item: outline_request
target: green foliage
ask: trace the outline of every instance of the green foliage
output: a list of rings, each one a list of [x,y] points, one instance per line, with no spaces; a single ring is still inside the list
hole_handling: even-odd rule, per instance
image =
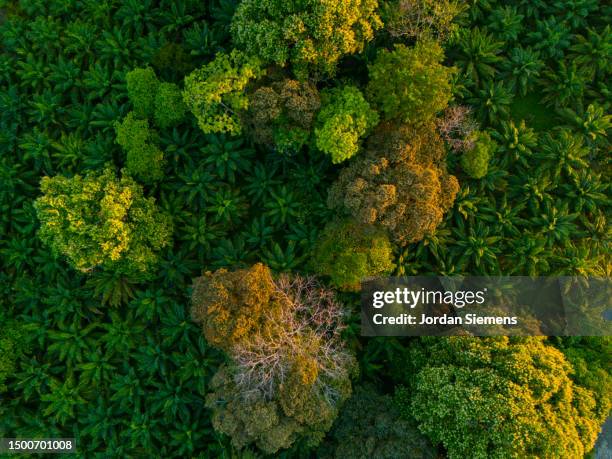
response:
[[[239,114],[248,109],[248,99],[245,90],[249,82],[261,75],[259,60],[246,55],[234,49],[230,54],[221,53],[217,54],[214,60],[186,76],[183,94],[184,102],[198,120],[198,124],[205,133],[222,133],[239,134],[241,130]]]
[[[454,72],[453,68],[443,66],[444,51],[436,41],[425,40],[418,42],[412,49],[400,44],[395,46],[394,51],[380,50],[374,63],[368,67],[370,80],[367,89],[369,99],[384,115],[387,120],[392,119],[407,123],[416,124],[428,121],[445,108],[451,97],[450,79]]]
[[[151,133],[149,129],[149,122],[145,119],[139,119],[135,116],[134,112],[130,112],[123,120],[121,123],[117,122],[115,123],[116,141],[126,152],[140,147],[151,140]]]
[[[138,119],[134,116],[134,112],[130,112],[121,123],[115,122],[115,129],[117,136],[116,141],[123,149],[127,153],[126,170],[129,174],[140,179],[146,183],[150,183],[159,180],[163,177],[164,157],[163,153],[155,144],[155,133],[149,129],[149,122],[145,119]]]
[[[10,321],[3,320],[0,326],[0,394],[6,391],[7,387],[5,383],[7,379],[15,374],[17,361],[21,358],[24,347],[25,337],[25,331],[24,326]],[[3,318],[3,314],[0,312],[0,318]]]
[[[137,68],[127,73],[125,78],[126,80],[128,95],[134,109],[135,115],[139,118],[145,118],[153,116],[155,109],[155,96],[159,85],[159,81],[152,68],[148,67],[144,68]]]
[[[347,402],[326,441],[318,451],[321,458],[390,459],[402,457],[409,452],[411,457],[422,459],[433,459],[437,457],[437,451],[418,430],[414,421],[400,418],[398,409],[391,396],[378,394],[373,387],[358,387],[355,391],[353,396]]]
[[[43,178],[41,182],[42,197],[38,198],[34,204],[41,223],[39,238],[58,254],[65,256],[73,267],[82,272],[90,272],[96,268],[108,269],[123,273],[150,273],[159,260],[158,250],[169,245],[172,225],[168,217],[156,209],[153,198],[144,198],[141,186],[126,175],[118,179],[112,169],[105,169],[102,173],[68,178],[61,176]]]
[[[597,404],[595,412],[600,423],[604,423],[612,407],[612,378],[610,364],[612,360],[612,339],[608,337],[567,337],[563,338],[551,338],[554,344],[563,352],[567,359],[571,363],[574,370],[572,378],[576,383],[594,393]]]
[[[490,338],[453,337],[444,339],[425,338],[410,351],[411,364],[418,372],[410,376],[411,386],[397,390],[396,401],[404,416],[415,416],[420,430],[436,443],[441,441],[451,458],[469,457],[480,458],[540,456],[544,457],[581,457],[593,447],[599,428],[593,409],[595,405],[592,393],[571,381],[571,367],[561,352],[543,342],[543,338]]]
[[[182,99],[182,94],[180,89],[176,84],[170,83],[160,83],[155,94],[154,106],[155,105],[154,117],[156,125],[163,129],[175,126],[181,122],[185,116],[186,108]]]
[[[0,19],[0,324],[23,324],[30,349],[15,360],[0,403],[0,431],[12,437],[78,437],[78,457],[260,457],[254,446],[236,453],[229,437],[213,430],[212,413],[221,412],[222,402],[208,410],[205,398],[220,364],[233,361],[207,344],[198,326],[189,319],[190,283],[194,277],[219,268],[235,269],[264,261],[275,271],[304,271],[325,225],[340,213],[354,214],[343,205],[330,210],[324,205],[329,188],[343,170],[316,148],[313,135],[320,89],[348,86],[367,87],[367,67],[381,50],[399,42],[412,47],[414,38],[389,35],[391,21],[375,40],[364,40],[335,25],[348,16],[308,17],[309,24],[334,24],[318,42],[331,46],[315,49],[320,63],[295,63],[290,56],[301,52],[292,45],[314,34],[312,28],[280,40],[290,55],[284,67],[268,66],[265,76],[235,93],[248,99],[249,107],[234,116],[249,137],[252,133],[252,96],[260,87],[275,87],[282,114],[272,122],[261,121],[275,131],[272,140],[253,146],[245,136],[205,135],[190,114],[176,127],[158,128],[154,112],[134,119],[148,120],[150,141],[165,153],[164,178],[145,185],[146,194],[173,220],[174,242],[159,252],[156,275],[97,269],[89,275],[74,270],[35,235],[40,225],[34,205],[42,176],[98,176],[109,162],[126,169],[126,155],[116,143],[115,125],[135,109],[126,84],[126,73],[152,66],[160,81],[183,85],[183,77],[195,68],[213,62],[216,54],[232,52],[230,28],[239,1],[106,1],[22,0],[2,3]],[[452,207],[423,239],[399,247],[393,242],[395,274],[610,275],[610,37],[611,9],[597,0],[472,1],[446,32],[446,18],[435,25],[428,16],[403,15],[404,24],[421,24],[444,41],[445,62],[462,70],[450,80],[454,98],[448,109],[469,105],[485,126],[457,125],[439,133],[454,152],[443,162],[440,148],[413,148],[419,162],[448,163],[451,171],[460,170],[461,153],[469,149],[469,132],[484,129],[499,145],[483,178],[463,182]],[[411,340],[360,338],[357,317],[349,313],[344,332],[360,361],[361,379],[388,393],[397,382],[409,384],[389,369],[389,362],[410,362]],[[608,410],[610,369],[606,339],[601,338],[554,340],[575,369],[570,378],[593,392],[598,425]],[[389,1],[390,6],[408,5],[449,19],[443,6],[453,2]],[[282,457],[316,456],[300,433]],[[361,55],[344,54],[334,42],[336,29],[343,43],[364,41]],[[300,397],[284,394],[284,407],[310,414],[312,404],[298,405]],[[296,16],[284,15],[258,36],[290,24]],[[395,158],[393,147],[373,148],[372,158]],[[353,21],[359,9],[349,2],[335,2]],[[331,49],[343,56],[331,65],[320,52]],[[416,361],[404,377],[437,360],[434,355],[428,362]],[[559,428],[559,445],[576,437]],[[288,1],[275,8],[313,9]],[[337,79],[325,74],[320,65],[336,69]],[[472,425],[456,424],[459,439]],[[290,384],[297,394],[305,394],[304,384]],[[284,413],[280,395],[274,402],[278,413]],[[143,91],[146,101],[158,92]],[[588,427],[580,441],[591,439]],[[399,222],[412,222],[404,213]],[[355,295],[341,295],[351,303]],[[548,108],[540,101],[547,94]]]
[[[322,92],[322,107],[317,117],[315,135],[316,146],[323,152],[331,156],[332,162],[336,164],[344,161],[355,155],[360,147],[360,141],[378,122],[379,118],[377,112],[372,109],[356,86],[343,86],[345,87],[332,89]]]
[[[313,84],[289,79],[285,79],[267,86],[262,86],[249,96],[249,108],[248,119],[255,142],[273,146],[281,153],[286,153],[298,151],[308,142],[316,113],[319,109],[321,103],[318,90]]]
[[[329,276],[332,284],[342,290],[359,290],[361,280],[371,276],[381,276],[390,274],[394,267],[392,247],[388,237],[384,231],[349,220],[331,222],[325,228],[314,251],[312,262],[313,269],[320,275]]]
[[[465,173],[469,175],[470,177],[478,179],[484,177],[487,173],[490,158],[492,157],[496,150],[496,144],[487,133],[479,133],[475,133],[476,139],[473,148],[463,153],[461,159],[461,165]]]
[[[377,0],[366,0],[355,3],[348,4],[340,0],[333,0],[322,3],[315,0],[307,0],[300,2],[279,2],[271,0],[245,0],[240,3],[232,20],[231,31],[234,43],[250,55],[257,56],[266,63],[274,63],[283,66],[290,62],[295,74],[301,79],[305,79],[310,74],[333,74],[337,63],[344,55],[363,51],[365,44],[373,38],[374,33],[382,24],[376,12],[378,4]]]

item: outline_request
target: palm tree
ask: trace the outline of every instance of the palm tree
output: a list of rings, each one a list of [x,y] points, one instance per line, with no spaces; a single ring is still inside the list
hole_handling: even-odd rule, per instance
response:
[[[469,76],[477,83],[483,80],[491,79],[494,75],[496,71],[495,65],[501,61],[500,52],[501,54],[503,44],[495,40],[491,35],[477,27],[470,29],[462,29],[457,42],[458,48],[455,52],[455,62],[461,69],[463,73]]]
[[[560,61],[558,71],[548,70],[544,72],[544,77],[541,81],[543,96],[541,101],[550,106],[561,107],[569,105],[576,106],[578,102],[582,99],[586,86],[587,80],[585,75],[578,71],[576,61],[572,61],[569,65],[564,61]]]
[[[534,50],[530,47],[524,48],[520,45],[511,50],[509,58],[503,62],[504,76],[504,81],[508,82],[510,90],[524,97],[533,87],[539,76],[541,71],[544,67],[544,63],[540,58],[540,53]]]
[[[583,140],[583,136],[574,134],[567,129],[563,129],[552,134],[547,133],[541,143],[541,151],[535,157],[542,159],[553,168],[553,177],[559,177],[563,171],[569,177],[575,177],[580,171],[588,168],[588,162],[586,158],[589,153],[589,148],[584,146]]]
[[[523,22],[524,16],[520,14],[515,6],[505,5],[507,6],[495,8],[490,14],[490,18],[488,26],[495,34],[499,38],[506,42],[515,42],[523,29]]]
[[[586,136],[589,142],[596,144],[604,137],[607,137],[607,131],[612,128],[612,115],[607,115],[602,107],[596,104],[589,104],[586,110],[581,110],[575,111],[569,108],[560,109],[558,112],[567,122],[567,126],[576,129]]]
[[[558,59],[563,58],[565,50],[571,45],[571,32],[564,22],[552,16],[547,19],[536,21],[536,30],[528,34],[527,38],[536,50],[540,50],[544,58]]]
[[[491,81],[487,81],[482,89],[476,91],[476,97],[469,99],[470,104],[476,106],[476,114],[482,122],[487,122],[490,124],[498,123],[501,119],[506,119],[509,114],[509,107],[512,101],[512,95],[502,81],[497,82]]]
[[[571,52],[570,57],[573,58],[580,67],[581,71],[593,78],[597,75],[609,75],[612,71],[612,32],[611,28],[608,24],[600,34],[590,28],[586,38],[582,35],[575,35],[576,43],[569,48]]]
[[[499,145],[498,153],[500,153],[498,160],[502,168],[506,169],[517,163],[525,168],[529,168],[529,159],[532,155],[538,141],[537,135],[533,129],[526,126],[525,122],[523,119],[518,126],[512,121],[508,122],[502,121],[501,125],[501,129],[494,131],[492,134]]]

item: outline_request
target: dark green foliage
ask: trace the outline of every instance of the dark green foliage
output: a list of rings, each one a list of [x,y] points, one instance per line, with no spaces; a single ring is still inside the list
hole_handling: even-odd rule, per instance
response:
[[[313,268],[318,274],[329,276],[332,284],[343,290],[359,290],[360,282],[367,277],[388,275],[394,268],[392,261],[392,247],[388,237],[383,230],[358,223],[348,219],[341,221],[336,221],[327,225],[320,238],[314,253],[312,263]]]
[[[433,459],[437,457],[437,451],[424,436],[419,432],[415,422],[411,420],[402,419],[396,405],[391,396],[378,394],[373,387],[360,387],[354,390],[354,394],[346,403],[327,440],[319,450],[320,457],[339,459],[349,458],[360,459],[394,459],[409,454],[412,459]]]
[[[4,313],[0,311],[0,319],[3,319],[0,325],[0,394],[7,390],[6,382],[7,378],[14,376],[17,366],[17,361],[23,358],[23,351],[26,331],[23,325],[13,322],[4,320]]]

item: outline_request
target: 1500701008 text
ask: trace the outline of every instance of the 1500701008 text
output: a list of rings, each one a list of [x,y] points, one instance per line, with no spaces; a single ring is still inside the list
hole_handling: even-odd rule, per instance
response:
[[[55,438],[33,439],[16,438],[2,438],[0,441],[0,453],[10,454],[38,452],[61,453],[72,453],[76,451],[76,444],[74,438],[63,438],[59,439]]]

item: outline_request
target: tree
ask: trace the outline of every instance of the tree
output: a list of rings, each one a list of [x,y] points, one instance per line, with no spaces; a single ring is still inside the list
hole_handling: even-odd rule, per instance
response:
[[[451,337],[447,338],[424,338],[415,343],[403,360],[408,386],[397,390],[396,401],[404,416],[412,416],[417,420],[419,429],[435,443],[441,442],[448,452],[449,458],[462,458],[583,457],[594,445],[600,426],[594,414],[594,400],[590,391],[574,383],[571,378],[572,368],[561,352],[544,342],[544,337],[496,338]]]
[[[312,0],[306,0],[298,2],[280,2],[273,0],[245,0],[240,3],[232,20],[231,31],[234,43],[248,54],[259,57],[262,61],[284,66],[289,62],[293,67],[294,73],[303,81],[308,75],[325,74],[333,74],[338,60],[345,55],[363,51],[364,44],[373,38],[375,29],[380,28],[382,24],[376,12],[378,4],[377,0],[348,1],[334,0],[323,2]]]
[[[155,108],[154,117],[156,125],[163,129],[175,126],[181,122],[185,116],[186,108],[182,99],[181,89],[176,84],[163,82],[159,84],[155,97]]]
[[[207,395],[206,404],[212,411],[212,422],[215,429],[230,436],[234,447],[240,449],[254,443],[267,454],[273,454],[302,438],[309,446],[316,446],[331,426],[343,402],[351,395],[350,378],[354,372],[355,360],[352,354],[345,349],[341,337],[345,312],[343,306],[335,300],[334,293],[320,284],[314,279],[293,275],[281,275],[273,279],[268,268],[260,264],[230,273],[224,270],[206,274],[195,283],[192,314],[195,320],[203,324],[206,337],[227,352],[230,363],[221,367],[211,381],[212,392]]]
[[[247,116],[253,138],[256,142],[276,147],[279,152],[284,153],[299,151],[309,140],[316,113],[318,112],[321,103],[319,93],[315,85],[290,79],[284,79],[267,86],[262,86],[249,96],[249,111]]]
[[[487,133],[483,132],[478,132],[474,134],[476,139],[473,148],[463,153],[461,157],[461,164],[465,172],[471,177],[477,179],[484,177],[487,173],[489,161],[495,151],[497,146]]]
[[[385,275],[390,274],[394,267],[392,247],[388,237],[385,231],[347,219],[343,221],[339,220],[328,224],[320,238],[313,255],[312,266],[318,274],[329,276],[333,285],[343,290],[359,290],[361,281],[367,277]]]
[[[586,38],[582,35],[576,35],[575,38],[577,42],[570,47],[571,52],[570,57],[576,61],[580,67],[580,71],[588,76],[592,79],[599,74],[604,77],[610,74],[612,62],[612,42],[610,38],[612,30],[609,24],[599,34],[593,30],[588,29],[588,35]]]
[[[378,394],[373,387],[359,387],[347,402],[328,437],[319,450],[317,456],[326,459],[342,459],[346,458],[359,459],[393,459],[404,457],[408,454],[411,458],[426,459],[433,459],[438,457],[436,450],[426,438],[418,430],[414,420],[402,419],[392,396]]]
[[[444,111],[443,115],[435,120],[436,127],[441,136],[453,151],[458,152],[465,152],[474,148],[477,135],[476,131],[479,125],[471,118],[471,110],[468,106],[458,105],[456,106],[450,106]]]
[[[568,66],[564,60],[559,61],[559,68],[553,72],[552,70],[545,71],[541,82],[543,95],[542,100],[546,105],[556,107],[576,107],[583,96],[588,80],[588,76],[582,73],[578,68],[574,60]]]
[[[500,55],[503,43],[495,40],[491,35],[477,27],[471,28],[461,29],[457,42],[457,48],[454,53],[456,62],[464,75],[471,77],[474,82],[479,83],[483,80],[487,80],[492,79],[496,71],[495,65],[501,61]]]
[[[360,141],[378,122],[379,118],[377,112],[372,109],[357,87],[348,85],[341,88],[335,88],[322,92],[322,107],[317,117],[314,134],[317,148],[330,156],[335,165],[355,155],[360,147]]]
[[[608,336],[596,337],[585,337],[558,337],[550,338],[555,346],[561,350],[574,368],[572,379],[578,384],[593,392],[596,402],[595,412],[600,423],[604,423],[609,414],[612,407],[612,376],[610,372],[610,363],[612,359],[612,338]]]
[[[569,108],[560,109],[559,113],[566,121],[570,123],[569,127],[579,130],[583,135],[588,137],[588,141],[596,143],[601,142],[607,135],[607,131],[612,129],[612,115],[606,114],[603,107],[596,104],[589,104],[586,110],[575,111]]]
[[[539,56],[539,52],[533,50],[529,47],[525,48],[518,46],[512,49],[509,59],[505,60],[502,65],[505,75],[504,81],[508,81],[510,90],[519,95],[526,96],[528,92],[532,90],[539,77],[541,71],[544,67],[544,63]]]
[[[454,72],[454,68],[446,67],[441,63],[444,57],[444,52],[440,45],[434,41],[428,40],[418,42],[412,49],[401,44],[395,45],[394,51],[380,50],[374,63],[368,67],[370,79],[367,88],[367,95],[372,104],[380,109],[387,120],[396,120],[407,123],[416,124],[428,121],[446,107],[451,97],[451,90],[450,79]]]
[[[130,112],[121,123],[115,122],[116,141],[123,149],[127,153],[126,169],[128,173],[140,179],[146,183],[151,183],[161,179],[163,177],[164,157],[163,152],[155,145],[156,139],[156,134],[149,129],[149,123],[147,119],[138,119],[134,116],[134,112]]]
[[[392,240],[402,245],[420,240],[427,234],[431,234],[442,221],[444,213],[452,206],[459,187],[456,177],[448,174],[444,163],[446,153],[444,144],[432,123],[416,128],[407,125],[397,126],[386,123],[379,126],[375,134],[370,140],[366,153],[340,172],[339,177],[329,190],[327,205],[353,217],[361,224],[377,224],[388,230]]]
[[[264,308],[279,308],[279,304],[273,302],[272,295],[274,284],[269,269],[260,263],[249,268],[232,272],[222,269],[212,272],[207,272],[201,277],[195,279],[193,284],[192,303],[192,317],[194,321],[202,325],[204,335],[210,344],[223,350],[228,351],[239,342],[249,338],[253,331],[263,319]]]
[[[39,238],[56,253],[65,256],[73,267],[82,272],[90,272],[97,268],[112,270],[124,274],[147,274],[158,262],[160,250],[170,244],[172,225],[170,218],[157,209],[153,198],[144,198],[141,186],[125,173],[119,180],[112,169],[108,168],[99,173],[92,172],[85,176],[76,175],[71,178],[60,176],[43,178],[41,182],[42,196],[37,199],[34,204],[41,226]]]
[[[248,83],[261,75],[260,60],[250,57],[236,50],[232,50],[231,54],[218,53],[213,61],[194,71],[185,77],[185,87],[183,93],[184,102],[198,120],[198,124],[205,133],[222,133],[239,134],[241,130],[240,115],[248,109],[248,98],[245,91]]]
[[[453,23],[454,19],[466,9],[466,4],[460,0],[396,0],[386,3],[383,15],[384,24],[390,35],[395,38],[406,37],[418,39],[432,38],[444,41],[457,31],[457,25]]]
[[[133,107],[136,117],[142,118],[153,117],[155,109],[155,95],[159,85],[159,81],[156,76],[154,70],[149,67],[144,68],[136,68],[126,74],[126,79],[128,95]]]

